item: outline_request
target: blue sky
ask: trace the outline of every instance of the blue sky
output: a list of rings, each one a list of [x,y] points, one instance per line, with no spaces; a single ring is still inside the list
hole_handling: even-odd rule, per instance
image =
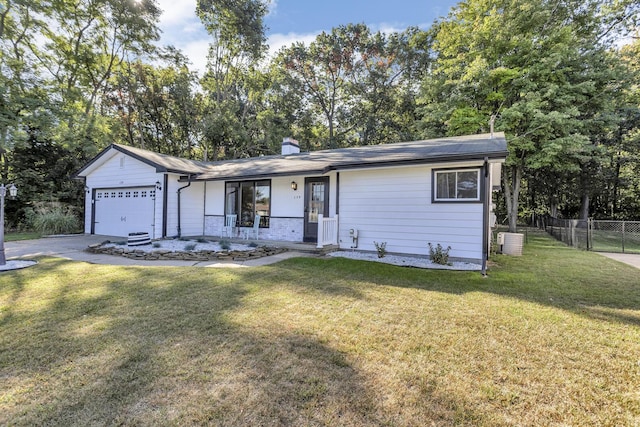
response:
[[[268,43],[272,52],[295,41],[311,42],[317,34],[342,24],[355,23],[366,23],[373,31],[400,31],[410,26],[428,27],[437,18],[446,15],[451,7],[458,2],[453,0],[440,0],[436,1],[422,0],[272,0],[269,14],[266,19]],[[160,24],[163,33],[161,41],[162,45],[171,44],[182,50],[191,60],[195,68],[201,73],[206,64],[207,47],[210,40],[195,13],[196,0],[157,0],[163,12]]]

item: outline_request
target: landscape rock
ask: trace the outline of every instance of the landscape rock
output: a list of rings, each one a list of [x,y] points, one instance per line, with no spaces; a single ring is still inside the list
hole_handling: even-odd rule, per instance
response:
[[[269,256],[284,252],[288,249],[281,248],[262,246],[249,251],[236,251],[224,250],[219,252],[208,250],[192,251],[171,251],[164,249],[160,249],[149,252],[137,249],[130,250],[126,248],[107,246],[103,243],[90,245],[85,251],[92,253],[126,257],[130,259],[155,261],[153,260],[174,260],[197,261],[232,260],[241,261]]]

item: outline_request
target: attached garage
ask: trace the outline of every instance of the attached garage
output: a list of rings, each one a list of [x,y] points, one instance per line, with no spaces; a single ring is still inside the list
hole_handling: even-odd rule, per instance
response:
[[[86,194],[85,207],[85,233],[112,236],[128,237],[130,233],[148,233],[151,239],[180,235],[181,230],[192,235],[203,235],[204,184],[187,184],[182,180],[203,171],[203,166],[200,162],[172,157],[132,147],[128,147],[112,144],[100,153],[77,173],[76,177],[84,181]],[[200,207],[194,204],[193,200],[201,200]],[[179,199],[185,203],[181,213]]]
[[[126,236],[130,233],[139,232],[147,232],[150,236],[154,236],[155,200],[155,187],[129,187],[125,188],[94,189],[94,216],[91,234],[97,234],[115,236]]]

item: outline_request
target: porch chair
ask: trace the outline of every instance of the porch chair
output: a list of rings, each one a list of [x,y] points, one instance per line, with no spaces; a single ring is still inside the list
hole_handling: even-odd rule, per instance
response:
[[[225,222],[222,231],[222,236],[233,237],[235,237],[237,214],[227,214],[225,217]]]
[[[248,240],[250,235],[253,235],[255,240],[259,240],[259,228],[261,216],[259,215],[255,215],[253,226],[254,227],[244,229],[244,238]]]

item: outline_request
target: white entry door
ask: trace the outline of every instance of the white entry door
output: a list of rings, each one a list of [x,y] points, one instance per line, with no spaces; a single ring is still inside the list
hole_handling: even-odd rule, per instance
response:
[[[154,220],[155,187],[136,187],[129,188],[96,189],[94,201],[94,234],[126,237],[129,233],[140,232],[148,232],[153,239]]]

